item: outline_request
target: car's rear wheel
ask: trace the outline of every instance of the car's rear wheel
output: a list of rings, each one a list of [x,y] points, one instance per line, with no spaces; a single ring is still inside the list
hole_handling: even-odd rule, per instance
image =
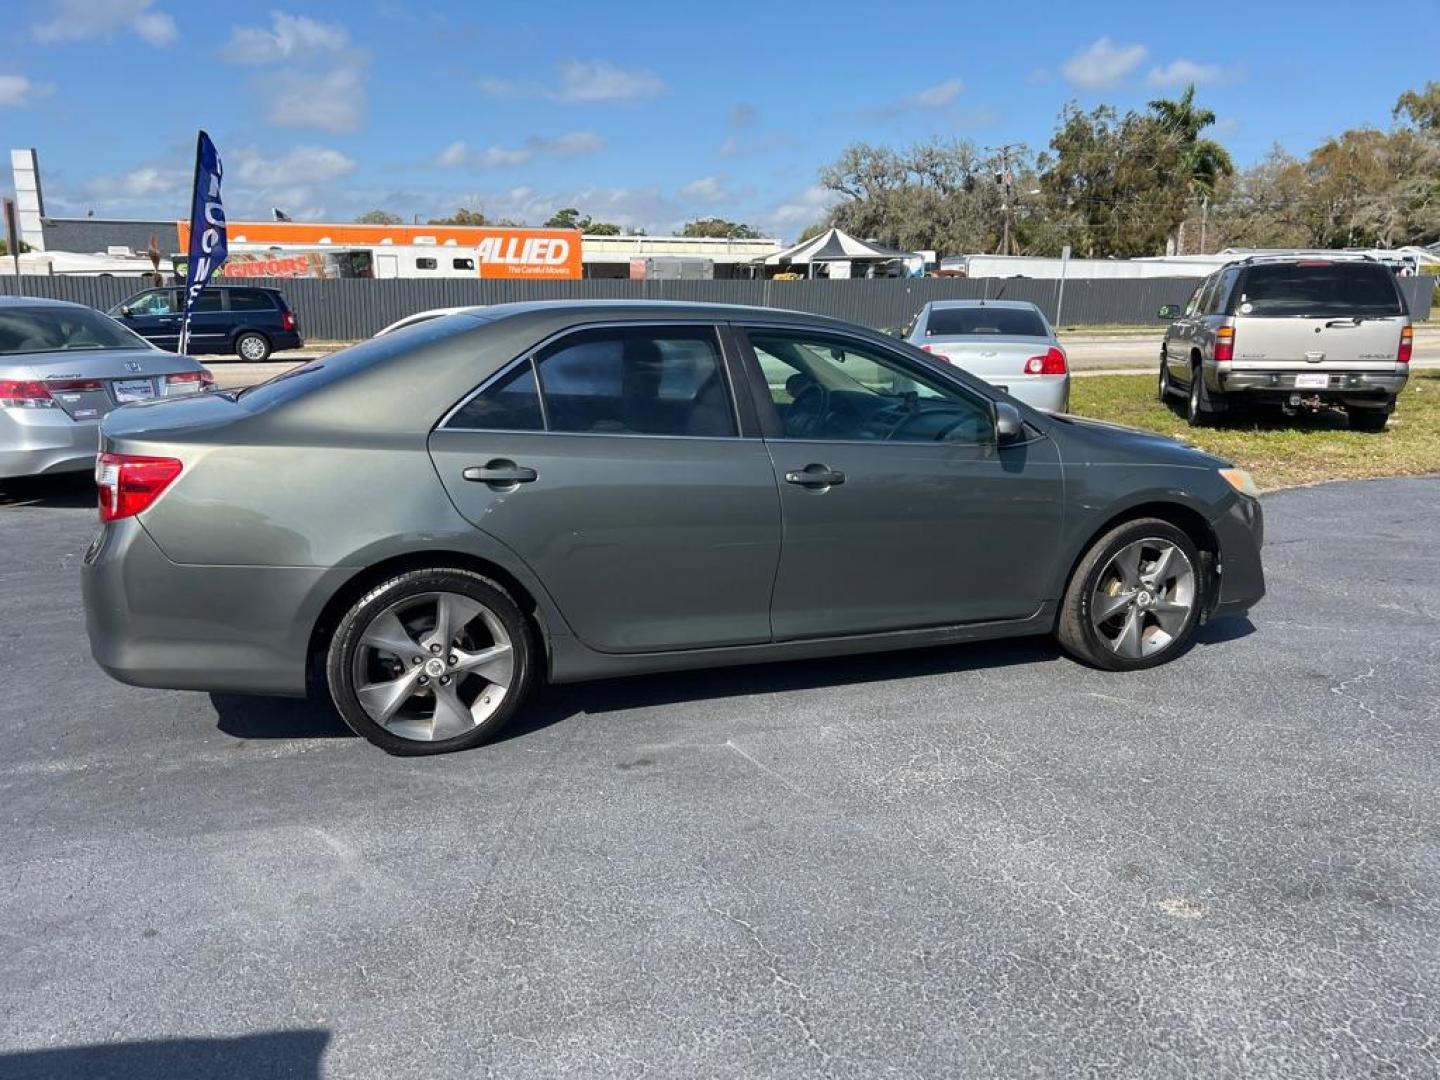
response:
[[[1391,411],[1387,408],[1351,408],[1347,410],[1349,425],[1352,430],[1367,432],[1381,432],[1386,428]]]
[[[1078,659],[1107,670],[1135,670],[1159,665],[1182,653],[1190,644],[1204,604],[1205,583],[1198,548],[1185,532],[1162,519],[1145,518],[1123,523],[1099,538],[1081,559],[1066,590],[1055,632],[1062,646]]]
[[[498,584],[474,572],[456,568],[438,568],[401,573],[361,596],[341,618],[327,655],[327,678],[331,695],[344,720],[354,731],[388,752],[399,755],[427,755],[469,748],[483,743],[504,727],[524,700],[532,678],[533,648],[529,625],[513,599]]]
[[[269,341],[264,335],[257,332],[244,332],[236,339],[235,348],[236,354],[248,362],[263,362],[271,355],[271,345]]]

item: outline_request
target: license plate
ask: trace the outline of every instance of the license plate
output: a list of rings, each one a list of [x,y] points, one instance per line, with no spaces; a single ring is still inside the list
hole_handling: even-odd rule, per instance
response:
[[[114,380],[113,387],[116,399],[119,403],[124,403],[151,399],[155,397],[155,389],[153,381],[149,379],[129,379],[127,380]]]
[[[1317,373],[1313,374],[1297,374],[1295,381],[1295,389],[1323,389],[1328,388],[1329,380],[1328,374]]]

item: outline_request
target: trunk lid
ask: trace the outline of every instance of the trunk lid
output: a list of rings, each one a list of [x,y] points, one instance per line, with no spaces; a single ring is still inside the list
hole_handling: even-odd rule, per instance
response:
[[[1033,357],[1044,356],[1053,343],[1045,338],[943,337],[925,338],[924,344],[934,356],[979,377],[989,383],[1004,386],[1008,380],[1023,377],[1025,362]]]
[[[1375,317],[1298,316],[1284,317],[1237,317],[1234,321],[1234,352],[1233,369],[1298,370],[1312,369],[1391,370],[1397,363],[1402,330],[1409,323],[1406,317],[1398,315]]]
[[[198,380],[192,383],[171,384],[167,379],[169,375],[200,372],[200,366],[192,359],[149,349],[73,349],[55,353],[33,354],[26,358],[32,379],[43,382],[57,405],[74,420],[96,420],[126,403],[192,394],[201,388]]]

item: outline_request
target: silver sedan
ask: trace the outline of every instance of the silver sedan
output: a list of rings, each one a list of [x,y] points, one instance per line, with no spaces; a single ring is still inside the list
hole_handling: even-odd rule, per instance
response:
[[[1023,301],[952,300],[926,303],[905,339],[944,362],[962,368],[1031,406],[1053,412],[1068,411],[1070,391],[1069,359],[1048,322],[1036,305]]]
[[[34,298],[0,297],[0,479],[92,468],[99,443],[98,428],[104,415],[129,402],[193,394],[210,388],[213,376],[195,360],[159,350],[103,313],[79,304]]]

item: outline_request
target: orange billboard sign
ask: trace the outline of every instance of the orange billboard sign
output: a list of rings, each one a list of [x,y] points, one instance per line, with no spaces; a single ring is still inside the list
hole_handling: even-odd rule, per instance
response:
[[[426,225],[421,226],[259,221],[230,221],[227,226],[230,245],[249,243],[279,248],[327,246],[383,250],[389,246],[414,245],[469,248],[475,250],[478,275],[483,278],[536,279],[577,279],[582,277],[582,235],[578,230]],[[177,222],[180,250],[188,250],[189,222]]]

